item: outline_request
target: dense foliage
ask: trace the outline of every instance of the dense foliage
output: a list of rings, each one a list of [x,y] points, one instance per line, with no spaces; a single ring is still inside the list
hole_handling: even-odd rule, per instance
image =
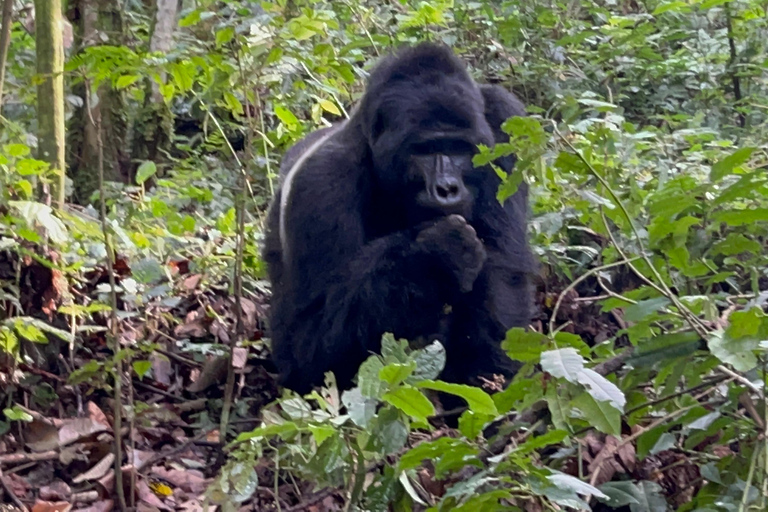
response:
[[[529,106],[530,117],[505,124],[511,140],[493,151],[518,153],[518,172],[506,177],[498,197],[507,197],[524,178],[531,186],[531,241],[542,263],[534,331],[510,330],[503,347],[526,366],[508,387],[499,393],[435,381],[444,355],[437,344],[411,352],[406,343],[385,335],[384,352],[362,364],[356,389],[339,394],[330,376],[326,388],[305,398],[286,393],[264,409],[265,397],[244,391],[232,414],[242,420],[258,410],[260,426],[245,433],[233,422],[222,438],[240,434],[206,496],[230,511],[249,501],[284,510],[293,504],[353,510],[609,510],[765,510],[768,497],[768,410],[766,406],[768,170],[768,11],[756,0],[477,1],[469,2],[280,0],[275,2],[184,2],[171,52],[150,52],[151,15],[141,3],[126,2],[120,42],[81,42],[67,54],[69,130],[82,130],[83,110],[113,93],[121,100],[117,119],[125,125],[130,180],[110,182],[62,209],[38,200],[37,184],[52,179],[46,165],[35,158],[34,41],[20,22],[12,30],[0,140],[0,344],[3,353],[0,436],[33,419],[22,404],[49,412],[57,396],[39,385],[45,374],[14,371],[32,365],[62,374],[81,396],[109,392],[125,359],[134,380],[150,379],[157,370],[149,355],[160,346],[201,362],[226,352],[236,324],[247,323],[240,345],[261,359],[268,350],[256,314],[268,287],[259,253],[263,212],[273,190],[281,153],[304,133],[345,116],[360,95],[369,65],[392,46],[426,39],[444,41],[466,59],[476,80],[509,85]],[[168,146],[147,159],[146,112],[151,92],[159,91]],[[469,402],[455,429],[439,426],[430,391],[452,392]],[[115,246],[116,314],[109,325],[112,289],[105,275],[105,228]],[[207,430],[218,421],[222,393],[215,393],[207,410],[193,416],[192,430]],[[220,306],[240,289],[257,308],[236,314]],[[140,424],[151,405],[130,397],[124,404],[128,416]],[[117,319],[120,345],[109,344],[109,359],[101,349]],[[98,222],[101,193],[108,209],[105,227]],[[102,151],[110,161],[115,141],[104,140]],[[198,316],[189,317],[189,302],[203,303]],[[476,158],[478,165],[491,157],[487,149]]]

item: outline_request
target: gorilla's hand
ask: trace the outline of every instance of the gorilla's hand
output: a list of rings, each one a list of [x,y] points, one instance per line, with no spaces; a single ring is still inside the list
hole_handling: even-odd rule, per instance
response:
[[[455,276],[462,293],[471,291],[474,283],[482,268],[487,256],[486,252],[474,229],[462,216],[454,214],[440,219],[423,227],[417,236],[416,242],[427,252],[436,256],[449,272]]]

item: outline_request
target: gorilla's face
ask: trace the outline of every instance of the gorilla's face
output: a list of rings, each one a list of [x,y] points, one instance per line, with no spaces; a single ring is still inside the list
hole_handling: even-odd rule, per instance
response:
[[[408,158],[403,162],[407,167],[406,173],[409,184],[408,188],[413,191],[415,206],[433,215],[461,214],[466,216],[471,210],[473,196],[465,184],[465,176],[473,171],[472,157],[475,151],[475,146],[461,139],[445,138],[436,138],[414,144],[407,150]]]

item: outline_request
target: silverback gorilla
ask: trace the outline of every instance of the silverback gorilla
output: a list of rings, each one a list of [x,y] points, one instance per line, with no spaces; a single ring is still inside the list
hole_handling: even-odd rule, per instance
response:
[[[532,301],[527,276],[534,269],[526,238],[527,191],[524,186],[502,206],[495,197],[500,181],[492,167],[474,168],[471,161],[477,145],[508,141],[500,126],[508,117],[525,115],[520,100],[499,86],[477,85],[449,48],[428,43],[404,49],[380,62],[371,73],[364,96],[349,121],[310,134],[288,151],[281,167],[282,184],[270,208],[264,252],[273,291],[270,319],[273,359],[279,371],[280,384],[303,394],[323,382],[324,372],[333,371],[341,388],[349,387],[361,362],[380,349],[381,334],[392,332],[397,338],[440,340],[446,349],[446,365],[440,379],[461,383],[477,383],[477,377],[498,374],[511,377],[519,367],[499,348],[508,328],[527,326]],[[516,159],[510,155],[495,163],[509,173]]]

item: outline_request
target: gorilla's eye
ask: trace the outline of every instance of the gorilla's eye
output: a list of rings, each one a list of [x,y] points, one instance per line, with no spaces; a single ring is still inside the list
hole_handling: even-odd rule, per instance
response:
[[[427,141],[414,144],[411,148],[412,155],[432,155],[436,154],[451,155],[472,155],[476,150],[475,146],[461,139],[438,139]]]

